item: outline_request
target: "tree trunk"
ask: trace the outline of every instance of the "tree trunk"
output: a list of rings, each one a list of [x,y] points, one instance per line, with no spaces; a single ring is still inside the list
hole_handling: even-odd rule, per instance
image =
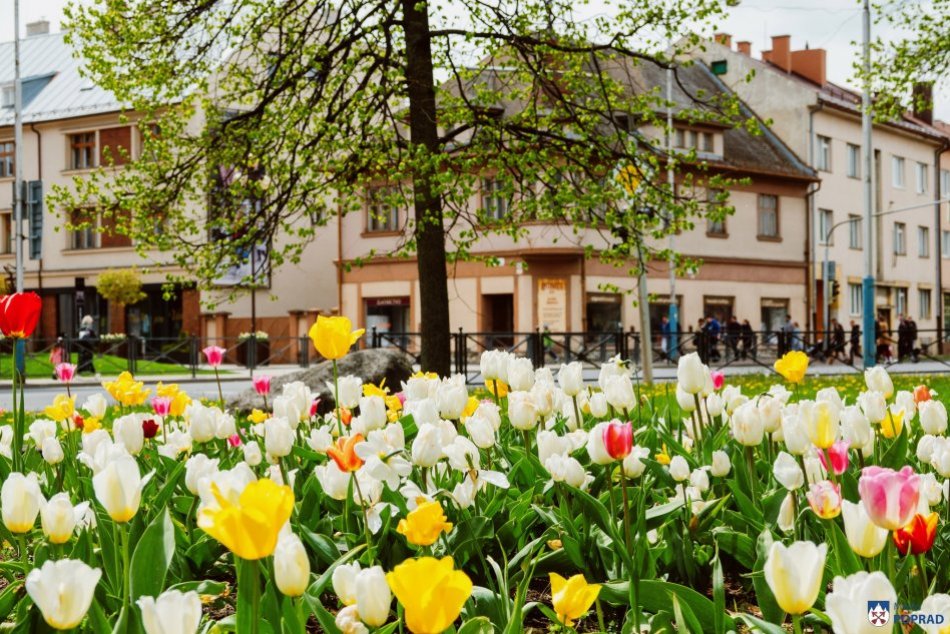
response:
[[[440,196],[432,190],[432,171],[426,166],[416,172],[413,178],[415,229],[420,289],[419,313],[421,320],[421,365],[423,371],[432,371],[444,376],[450,374],[450,330],[447,285],[447,273],[442,204]],[[438,135],[433,67],[427,6],[417,0],[403,0],[404,31],[406,40],[406,76],[408,91],[411,144],[421,146],[429,156],[438,153]]]

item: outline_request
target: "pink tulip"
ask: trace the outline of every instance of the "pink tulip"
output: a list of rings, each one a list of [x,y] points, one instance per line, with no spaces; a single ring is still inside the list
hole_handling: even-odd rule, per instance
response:
[[[316,397],[311,403],[309,414],[311,418],[317,415],[319,406],[321,399]]]
[[[241,437],[237,434],[229,436],[228,441],[229,445],[233,447],[237,447],[241,446],[242,442]]]
[[[172,399],[168,397],[156,397],[151,400],[154,413],[159,416],[165,416],[169,415]]]
[[[253,387],[258,394],[263,396],[269,394],[271,390],[271,376],[267,375],[258,375],[252,379]]]
[[[833,443],[831,447],[827,450],[827,457],[822,449],[816,448],[821,463],[826,472],[829,470],[828,459],[830,458],[831,467],[836,475],[841,475],[849,467],[849,456],[848,451],[850,442],[844,440],[840,440]]]
[[[632,452],[633,436],[632,423],[622,423],[615,419],[603,427],[603,443],[606,450],[609,455],[616,460],[622,460]]]
[[[226,349],[218,346],[209,346],[201,350],[206,357],[209,365],[213,367],[217,367],[221,365],[224,359],[224,354],[226,353]]]
[[[722,388],[724,384],[725,378],[724,372],[720,371],[711,371],[710,375],[713,386],[716,391]]]
[[[75,364],[67,363],[59,363],[54,367],[57,379],[64,383],[68,384],[74,379],[77,367]]]
[[[841,512],[842,500],[839,487],[828,480],[825,480],[820,482],[812,484],[806,496],[813,511],[822,519],[831,519],[838,516]]]
[[[908,524],[917,510],[920,493],[920,478],[910,466],[905,466],[900,471],[874,466],[863,468],[858,485],[860,497],[872,522],[878,526],[890,531],[898,530]]]
[[[407,398],[405,392],[397,392],[395,396],[397,397],[402,405],[405,405],[406,399]]]

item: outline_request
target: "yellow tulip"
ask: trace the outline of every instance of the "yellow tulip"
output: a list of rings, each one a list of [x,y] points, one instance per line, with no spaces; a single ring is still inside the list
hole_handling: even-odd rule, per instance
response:
[[[83,419],[82,434],[88,434],[101,428],[102,428],[101,419],[91,416],[90,416]]]
[[[59,394],[54,397],[53,404],[43,409],[46,416],[57,422],[61,422],[72,417],[75,410],[75,396],[69,397],[64,394]]]
[[[126,371],[121,373],[115,381],[102,383],[104,387],[115,400],[126,406],[142,405],[144,402],[152,390],[144,388],[144,383],[140,381],[135,381],[133,376]]]
[[[461,417],[463,420],[471,416],[477,409],[480,403],[479,399],[474,396],[469,396],[466,406],[463,412]]]
[[[448,628],[458,617],[464,604],[472,593],[473,585],[469,577],[462,571],[455,570],[452,557],[445,557],[440,560],[432,557],[423,557],[418,559],[409,559],[398,565],[385,577],[397,600],[403,605],[407,629],[414,634],[439,634]]]
[[[501,398],[505,397],[508,393],[509,389],[507,384],[503,381],[491,379],[487,379],[485,382],[485,387],[491,394],[496,395]]]
[[[171,416],[182,416],[185,410],[192,400],[187,393],[181,390],[177,384],[164,384],[160,381],[156,387],[156,395],[160,397],[166,397],[171,399],[169,414]]]
[[[600,589],[600,584],[588,584],[583,574],[577,574],[567,579],[556,573],[549,573],[552,590],[552,605],[560,621],[567,627],[571,627],[575,619],[579,618],[587,612],[598,596]]]
[[[807,370],[809,361],[808,357],[803,351],[792,351],[787,353],[781,358],[775,361],[774,365],[774,369],[789,382],[794,383],[800,383],[803,379]]]
[[[661,453],[660,451],[655,455],[655,459],[659,464],[664,465],[670,465],[671,459],[666,445],[664,442]]]
[[[310,330],[309,335],[317,351],[325,358],[329,360],[334,360],[342,358],[364,333],[365,329],[352,330],[352,323],[349,318],[342,316],[328,317],[318,316],[317,320]]]
[[[251,413],[248,417],[249,420],[255,424],[260,424],[267,420],[271,416],[259,409],[252,409]]]
[[[452,529],[453,524],[446,521],[446,517],[441,506],[438,501],[426,501],[422,498],[416,509],[410,512],[405,519],[400,520],[397,527],[397,532],[404,535],[410,543],[420,546],[428,546],[434,543],[443,531],[447,533]]]
[[[824,401],[819,401],[814,404],[805,420],[805,430],[808,437],[815,446],[821,449],[827,449],[831,447],[837,438],[839,423],[839,415],[832,405]]]
[[[271,555],[275,550],[280,529],[290,517],[294,503],[294,495],[289,486],[277,484],[270,479],[261,479],[247,485],[241,494],[237,504],[232,504],[212,483],[212,491],[219,505],[219,509],[205,509],[200,512],[197,525],[225,546],[238,557],[247,560],[257,560]]]
[[[905,415],[905,411],[902,407],[896,409],[892,406],[888,411],[888,415],[881,421],[881,433],[884,437],[889,439],[893,438],[901,433],[903,426],[903,420]]]

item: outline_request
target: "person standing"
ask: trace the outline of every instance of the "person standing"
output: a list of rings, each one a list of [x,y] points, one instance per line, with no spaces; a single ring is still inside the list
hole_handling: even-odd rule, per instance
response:
[[[898,320],[898,342],[897,347],[898,361],[901,362],[909,355],[909,327],[907,318],[903,315],[899,315]]]
[[[851,320],[850,324],[851,328],[850,333],[850,346],[849,353],[850,362],[853,366],[855,357],[862,357],[861,346],[861,331],[860,327],[855,320]]]
[[[755,358],[756,354],[756,336],[748,319],[742,321],[741,330],[741,341],[742,345],[741,350],[741,356],[743,359],[750,358]]]
[[[916,342],[918,335],[917,325],[912,316],[908,315],[907,318],[907,340],[908,353],[909,355],[915,363],[919,361],[919,351],[916,346]]]
[[[733,315],[729,319],[725,327],[726,333],[725,337],[727,352],[727,357],[731,351],[732,360],[737,360],[739,356],[739,352],[738,347],[741,334],[741,326],[737,318]]]
[[[94,322],[91,315],[86,315],[81,319],[78,335],[78,361],[77,374],[90,373],[95,374],[96,372],[93,361],[94,357],[94,349],[96,333],[93,327]]]

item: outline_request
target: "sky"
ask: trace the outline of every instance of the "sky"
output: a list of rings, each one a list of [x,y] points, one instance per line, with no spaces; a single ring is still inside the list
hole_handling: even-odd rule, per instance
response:
[[[792,35],[792,50],[808,47],[827,49],[827,74],[830,81],[851,86],[852,65],[861,37],[861,8],[859,0],[742,0],[717,30],[731,34],[734,43],[741,40],[752,41],[753,56],[759,57],[762,50],[770,49],[770,35]],[[50,20],[52,30],[59,30],[66,0],[20,0],[21,25],[43,18]],[[13,40],[13,0],[0,0],[0,41]],[[945,82],[937,91],[935,112],[939,118],[950,122],[950,86]],[[874,26],[875,35],[888,35],[880,26]],[[885,11],[902,3],[895,0],[885,5]]]

